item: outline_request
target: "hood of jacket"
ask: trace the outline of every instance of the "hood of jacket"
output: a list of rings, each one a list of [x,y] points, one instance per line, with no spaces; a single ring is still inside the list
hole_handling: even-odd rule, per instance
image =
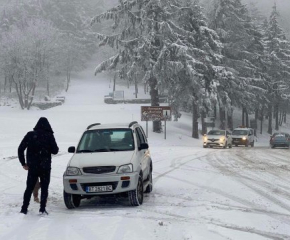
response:
[[[49,122],[48,122],[47,118],[43,117],[41,117],[38,121],[35,127],[34,128],[35,131],[39,131],[40,130],[52,133],[54,133]]]

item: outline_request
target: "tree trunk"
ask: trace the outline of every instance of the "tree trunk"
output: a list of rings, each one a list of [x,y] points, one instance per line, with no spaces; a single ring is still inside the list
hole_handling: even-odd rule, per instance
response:
[[[242,126],[245,126],[245,109],[246,108],[242,107]]]
[[[261,135],[263,131],[263,127],[264,113],[264,107],[262,107],[261,111],[260,115],[261,113],[261,117],[260,120],[261,120],[260,125],[260,133]]]
[[[114,75],[113,84],[113,93],[116,89],[116,74]]]
[[[283,113],[281,109],[279,112],[279,126],[282,126],[283,122]]]
[[[207,127],[205,121],[205,119],[206,115],[204,111],[201,112],[201,116],[202,130],[202,135],[206,134],[207,132]]]
[[[287,119],[287,114],[285,110],[283,114],[283,120],[285,124]]]
[[[225,129],[225,112],[224,107],[223,109],[220,105],[219,107],[220,119],[220,129]]]
[[[67,70],[67,75],[66,73],[67,77],[67,81],[66,88],[66,93],[68,91],[70,83],[71,78],[70,77],[70,72],[71,71]]]
[[[151,78],[150,81],[150,90],[151,102],[151,106],[159,106],[159,95],[157,87],[157,79],[155,78]],[[162,128],[161,125],[161,121],[159,120],[155,121],[153,121],[153,132],[161,133]]]
[[[192,138],[198,139],[199,138],[198,127],[198,108],[197,104],[195,100],[193,100],[192,105]]]
[[[275,109],[275,130],[278,131],[279,129],[279,105],[277,102]]]
[[[259,111],[257,108],[255,111],[255,122],[256,128],[254,130],[254,135],[257,136],[258,121]]]
[[[138,98],[138,86],[136,78],[135,81],[135,98]]]
[[[246,127],[249,127],[249,118],[247,109],[245,107],[245,111],[246,123]]]
[[[15,81],[15,87],[19,101],[20,106],[23,111],[24,109],[24,105],[22,95],[21,89]]]
[[[29,103],[28,104],[27,110],[28,109],[29,110],[31,106],[34,99],[35,91],[36,87],[36,83],[34,83],[32,90],[31,98]]]
[[[233,111],[234,110],[230,109],[227,114],[227,124],[228,130],[229,128],[232,132],[233,128]]]
[[[268,133],[271,134],[272,134],[272,106],[271,102],[268,106]]]

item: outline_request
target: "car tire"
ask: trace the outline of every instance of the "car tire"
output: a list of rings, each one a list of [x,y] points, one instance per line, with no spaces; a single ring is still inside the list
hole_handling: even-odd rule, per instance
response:
[[[271,148],[274,149],[275,147],[275,145],[271,145]]]
[[[232,148],[232,144],[229,144],[229,148]]]
[[[251,144],[251,147],[254,147],[254,140]]]
[[[145,193],[149,193],[152,192],[153,188],[153,180],[152,175],[152,171],[151,169],[149,176],[148,177],[149,183],[145,190]]]
[[[207,145],[203,145],[203,148],[207,148]]]
[[[143,202],[143,183],[142,176],[139,175],[138,181],[136,189],[128,192],[129,201],[132,206],[140,206]]]
[[[70,209],[76,208],[80,206],[81,198],[81,197],[82,196],[78,195],[67,193],[64,191],[63,190],[63,194],[64,202],[67,208]]]
[[[227,141],[223,147],[225,149],[226,149],[228,145],[227,143]]]
[[[237,143],[236,145],[235,143],[235,147],[238,147]]]
[[[249,145],[248,141],[247,143],[246,141],[245,147],[248,147]]]

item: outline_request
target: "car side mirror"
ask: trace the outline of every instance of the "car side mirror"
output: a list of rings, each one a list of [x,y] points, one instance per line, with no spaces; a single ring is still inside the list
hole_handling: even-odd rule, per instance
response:
[[[71,153],[75,153],[75,149],[76,150],[74,146],[72,146],[68,148],[68,152]]]
[[[148,149],[149,147],[150,146],[146,143],[141,143],[139,149],[139,150]]]

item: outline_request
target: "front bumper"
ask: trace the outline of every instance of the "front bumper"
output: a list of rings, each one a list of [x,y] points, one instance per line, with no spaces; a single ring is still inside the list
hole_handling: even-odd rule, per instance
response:
[[[69,176],[63,175],[63,181],[64,191],[71,194],[88,195],[86,196],[114,194],[125,192],[136,189],[139,175],[137,171],[132,173],[124,174],[95,174],[87,175]],[[86,187],[91,186],[107,186],[112,184],[113,190],[108,192],[86,192]],[[127,177],[126,180],[121,180],[121,177]]]
[[[203,146],[207,147],[209,146],[224,147],[226,143],[226,141],[220,141],[220,139],[215,139],[213,140],[208,140],[203,142]]]
[[[233,138],[232,140],[232,144],[235,145],[244,145],[248,144],[248,139],[243,140],[242,138]]]

